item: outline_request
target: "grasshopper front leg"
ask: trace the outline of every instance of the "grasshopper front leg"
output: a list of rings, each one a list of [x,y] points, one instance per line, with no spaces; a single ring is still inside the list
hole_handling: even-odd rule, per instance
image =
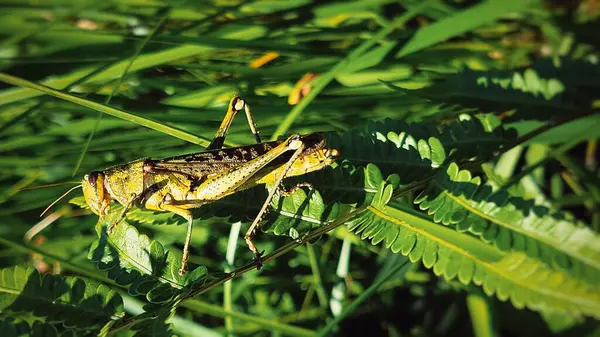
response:
[[[262,207],[249,228],[244,237],[245,241],[249,248],[256,256],[257,268],[259,270],[262,266],[262,260],[261,262],[262,253],[259,252],[254,243],[253,240],[259,227],[259,224],[266,212],[275,194],[280,187],[282,181],[296,160],[300,155],[304,149],[304,144],[298,140],[298,143],[294,143],[290,148],[295,150],[293,154],[286,164],[280,175],[275,182],[274,186],[271,190]]]

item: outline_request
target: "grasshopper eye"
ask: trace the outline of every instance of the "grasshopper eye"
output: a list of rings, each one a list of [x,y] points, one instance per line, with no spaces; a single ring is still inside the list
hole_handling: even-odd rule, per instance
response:
[[[97,182],[99,177],[104,174],[101,173],[103,172],[96,171],[94,171],[85,176],[84,179],[86,178],[88,182],[91,186],[96,187]]]

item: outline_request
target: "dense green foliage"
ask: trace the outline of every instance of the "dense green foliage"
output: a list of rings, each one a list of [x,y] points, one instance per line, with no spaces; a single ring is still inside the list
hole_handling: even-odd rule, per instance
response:
[[[547,335],[590,336],[600,333],[600,178],[598,167],[600,60],[597,48],[600,11],[597,1],[502,0],[464,1],[197,1],[120,0],[116,1],[52,0],[33,2],[0,0],[0,153],[0,336],[246,336],[288,335],[295,336],[357,335],[392,336],[470,335],[478,337]],[[87,172],[145,157],[158,158],[203,150],[215,133],[229,101],[236,94],[248,101],[263,139],[275,139],[293,132],[324,132],[329,148],[340,150],[341,158],[329,168],[283,181],[286,187],[309,182],[289,195],[276,194],[256,240],[266,265],[258,271],[240,233],[253,219],[273,185],[240,192],[194,210],[195,219],[189,272],[178,275],[186,227],[181,217],[134,207],[109,235],[106,230],[122,209],[114,202],[109,215],[98,220],[80,195],[66,197],[40,219],[41,211]],[[241,115],[233,123],[225,145],[236,146],[255,142]]]

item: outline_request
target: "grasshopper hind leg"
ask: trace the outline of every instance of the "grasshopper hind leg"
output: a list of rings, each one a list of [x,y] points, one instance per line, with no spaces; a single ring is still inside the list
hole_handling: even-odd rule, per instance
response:
[[[214,138],[207,149],[209,150],[220,149],[223,145],[232,122],[238,112],[244,110],[250,129],[254,136],[257,143],[261,143],[261,139],[249,106],[244,100],[237,96],[236,96],[231,99],[225,116]]]
[[[298,136],[291,136],[289,140],[288,148],[295,151],[294,152],[284,167],[280,175],[277,179],[275,183],[263,205],[244,237],[245,240],[249,248],[255,255],[256,266],[259,270],[262,266],[262,252],[259,252],[254,243],[253,240],[259,228],[260,221],[261,221],[268,210],[268,208],[276,192],[280,190],[282,181],[292,166],[294,162],[300,155],[304,149],[304,145],[298,138]]]

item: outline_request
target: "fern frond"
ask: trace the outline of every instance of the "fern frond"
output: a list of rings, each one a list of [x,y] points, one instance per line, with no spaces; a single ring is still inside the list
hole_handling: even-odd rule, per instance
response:
[[[69,337],[73,337],[78,335],[83,335],[86,331],[69,329],[61,329],[61,334],[53,324],[39,321],[34,321],[31,325],[22,320],[16,324],[12,318],[7,318],[0,321],[0,336],[7,337],[29,336],[36,337],[56,337],[60,336]]]
[[[596,287],[591,287],[562,271],[550,268],[540,260],[518,251],[502,251],[475,238],[436,224],[415,213],[388,206],[381,207],[369,206],[368,210],[349,223],[349,228],[364,239],[370,239],[373,244],[383,243],[386,248],[409,257],[412,262],[421,261],[428,268],[432,268],[434,273],[448,280],[457,279],[464,284],[472,283],[481,287],[488,296],[494,295],[502,301],[510,300],[517,309],[526,307],[535,310],[566,312],[570,314],[600,317],[600,290]]]
[[[0,311],[5,312],[21,313],[26,312],[38,317],[42,317],[51,322],[60,322],[66,327],[79,327],[90,329],[96,328],[99,330],[101,326],[112,320],[118,320],[124,315],[122,298],[116,293],[103,285],[99,285],[85,279],[70,277],[64,278],[57,275],[43,274],[32,268],[25,269],[18,266],[17,267],[1,269],[0,288]]]
[[[129,292],[133,295],[143,295],[152,303],[161,303],[170,301],[185,288],[201,281],[207,274],[206,268],[201,266],[183,276],[178,275],[178,270],[181,265],[181,252],[167,251],[158,241],[150,240],[146,235],[140,234],[136,228],[123,221],[115,227],[110,235],[106,234],[106,225],[112,222],[117,216],[118,212],[118,208],[99,220],[96,227],[99,237],[90,248],[88,258],[97,263],[99,269],[106,271],[108,276],[120,285],[129,286]]]
[[[459,102],[466,106],[475,103],[494,109],[509,109],[518,106],[527,107],[536,106],[565,111],[575,109],[576,105],[565,93],[565,84],[557,78],[545,78],[539,75],[535,69],[530,68],[520,72],[495,72],[466,70],[447,77],[441,82],[427,88],[422,89],[422,94],[433,99],[439,99]]]
[[[167,305],[151,306],[146,306],[145,309],[147,311],[133,318],[137,323],[131,327],[136,332],[135,336],[139,337],[146,336],[169,337],[174,335],[172,324],[166,322],[174,315],[176,307],[179,305],[179,300],[175,300]]]
[[[455,163],[451,163],[446,170],[442,170],[432,181],[428,188],[414,200],[422,210],[427,210],[435,222],[455,225],[459,231],[469,231],[479,236],[487,242],[492,243],[502,250],[516,249],[543,260],[550,265],[556,265],[560,268],[569,270],[574,276],[582,278],[596,286],[600,285],[600,238],[587,227],[574,220],[569,220],[556,214],[549,214],[549,210],[542,206],[536,206],[521,198],[511,196],[504,190],[495,191],[489,186],[482,183],[480,177],[472,177],[469,171],[459,169]]]

